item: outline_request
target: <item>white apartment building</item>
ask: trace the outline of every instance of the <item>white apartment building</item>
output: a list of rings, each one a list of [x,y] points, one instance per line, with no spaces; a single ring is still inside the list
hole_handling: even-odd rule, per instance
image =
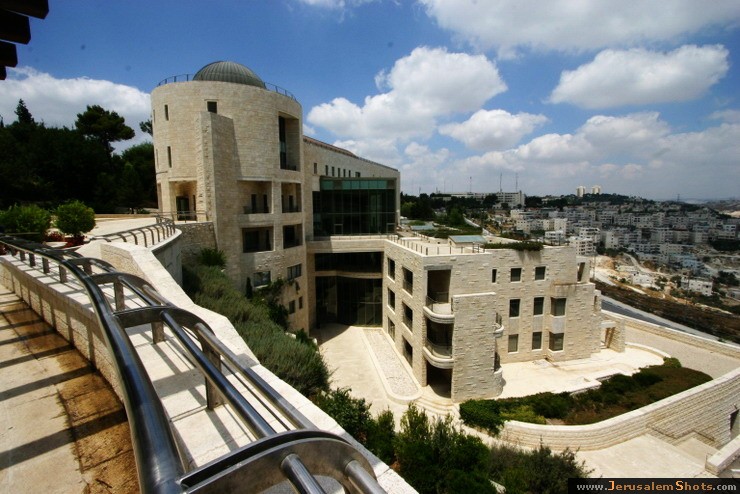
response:
[[[288,310],[291,328],[310,330],[327,323],[383,327],[398,354],[404,357],[420,385],[433,384],[456,401],[496,396],[502,391],[507,363],[541,359],[557,361],[584,358],[600,350],[602,338],[600,294],[588,279],[589,259],[580,259],[571,247],[546,247],[540,251],[484,250],[478,245],[450,245],[445,241],[398,235],[400,174],[397,170],[363,159],[348,151],[304,136],[301,104],[285,90],[267,84],[247,67],[231,62],[217,62],[204,67],[191,78],[164,80],[152,93],[152,115],[158,197],[161,212],[212,228],[212,243],[227,255],[226,273],[240,288],[264,286],[279,279],[287,280],[281,300]],[[619,347],[624,335],[606,339]]]

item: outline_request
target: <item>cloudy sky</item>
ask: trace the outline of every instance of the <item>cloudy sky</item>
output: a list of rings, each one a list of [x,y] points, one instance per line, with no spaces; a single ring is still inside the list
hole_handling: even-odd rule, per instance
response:
[[[32,21],[32,41],[18,47],[19,64],[0,85],[0,117],[12,123],[18,98],[24,99],[35,118],[49,125],[70,126],[87,104],[98,104],[121,113],[138,132],[138,123],[150,117],[150,90],[170,75],[192,73],[214,60],[231,60],[248,66],[264,80],[292,91],[304,108],[304,133],[400,170],[405,193],[514,190],[516,185],[528,195],[572,194],[578,185],[601,185],[603,191],[661,199],[700,199],[740,197],[740,3],[736,0],[592,0],[265,0],[196,2],[185,0],[127,1],[51,0],[48,18]]]

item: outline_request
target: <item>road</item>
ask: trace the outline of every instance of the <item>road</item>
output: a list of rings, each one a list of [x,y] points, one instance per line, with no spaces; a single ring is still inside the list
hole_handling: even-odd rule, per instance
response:
[[[640,320],[664,326],[706,338],[717,340],[718,338],[714,336],[697,330],[684,325],[679,324],[633,307],[605,296],[602,296],[602,309],[613,312]]]

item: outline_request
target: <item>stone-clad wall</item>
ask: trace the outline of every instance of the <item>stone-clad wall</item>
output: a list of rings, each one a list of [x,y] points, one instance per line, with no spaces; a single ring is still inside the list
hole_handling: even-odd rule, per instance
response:
[[[573,449],[589,450],[602,449],[647,433],[656,435],[671,442],[677,441],[686,435],[695,434],[715,447],[720,447],[730,441],[730,415],[740,407],[740,368],[697,387],[620,416],[594,424],[579,426],[560,426],[531,424],[513,421],[506,422],[500,438],[528,447],[536,447],[541,444],[546,444],[554,450]]]
[[[212,222],[200,222],[196,223],[180,223],[175,226],[182,232],[181,241],[182,262],[187,264],[194,261],[200,251],[206,248],[216,248],[216,240]]]

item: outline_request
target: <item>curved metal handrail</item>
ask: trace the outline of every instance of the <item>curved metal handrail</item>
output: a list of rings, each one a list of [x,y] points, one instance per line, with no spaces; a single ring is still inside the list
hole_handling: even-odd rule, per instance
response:
[[[123,399],[129,419],[141,492],[158,494],[203,491],[243,490],[253,492],[243,481],[249,468],[259,469],[262,483],[269,486],[288,480],[299,492],[324,493],[314,475],[331,475],[350,492],[380,494],[386,492],[379,486],[368,460],[342,437],[319,430],[253,370],[241,364],[236,356],[217,338],[207,323],[197,316],[170,304],[145,280],[134,275],[115,271],[112,265],[102,260],[83,257],[74,252],[50,249],[40,244],[0,235],[0,249],[8,251],[33,267],[37,266],[37,257],[42,259],[42,272],[51,273],[50,261],[58,265],[60,282],[68,283],[68,272],[80,283],[89,296],[123,392]],[[178,449],[171,425],[160,399],[125,329],[151,323],[154,343],[164,340],[163,325],[167,326],[205,378],[208,407],[212,409],[225,401],[257,438],[256,442],[231,452],[208,464],[187,472],[183,455]],[[222,363],[243,377],[298,430],[278,433],[226,377],[221,368]],[[126,308],[125,289],[136,296],[142,305]],[[113,301],[109,300],[101,286],[113,284]]]

